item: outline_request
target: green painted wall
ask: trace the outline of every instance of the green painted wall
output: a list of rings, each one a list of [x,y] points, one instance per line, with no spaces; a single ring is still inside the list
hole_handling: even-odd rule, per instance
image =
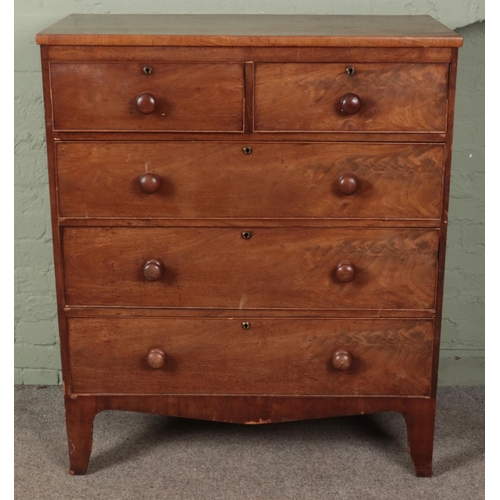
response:
[[[485,144],[484,115],[485,78],[485,23],[477,23],[457,30],[464,38],[464,45],[459,52],[454,140],[450,197],[448,242],[446,262],[445,289],[443,314],[440,380],[444,383],[472,383],[484,381],[484,345],[485,338],[484,307],[485,303],[484,290],[485,283],[484,262],[484,192]]]
[[[56,384],[61,382],[48,194],[41,77],[38,48],[34,42],[35,34],[70,13],[264,13],[305,14],[429,14],[453,28],[484,18],[484,1],[452,0],[412,2],[353,0],[333,8],[330,1],[311,1],[307,2],[271,0],[250,3],[243,0],[204,2],[200,0],[135,2],[114,0],[102,3],[85,0],[15,0],[15,233],[15,382],[27,384]],[[440,384],[474,384],[484,382],[484,23],[476,23],[457,30],[466,40],[460,52],[456,107],[455,140],[452,167],[452,180],[440,379]]]

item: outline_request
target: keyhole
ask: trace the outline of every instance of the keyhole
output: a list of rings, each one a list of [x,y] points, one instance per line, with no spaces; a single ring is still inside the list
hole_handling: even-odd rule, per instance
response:
[[[252,237],[252,233],[249,231],[243,231],[241,234],[242,238],[245,239],[250,239]]]
[[[242,325],[241,325],[244,330],[246,330],[250,329],[251,325],[250,322],[244,321],[246,322],[242,322]]]
[[[242,148],[244,154],[249,155],[252,153],[252,148],[249,146],[247,146]]]
[[[145,66],[143,69],[144,74],[149,75],[151,75],[153,71],[153,68],[149,66]]]
[[[355,72],[355,67],[351,66],[350,66],[346,68],[346,72],[348,76],[352,76]]]

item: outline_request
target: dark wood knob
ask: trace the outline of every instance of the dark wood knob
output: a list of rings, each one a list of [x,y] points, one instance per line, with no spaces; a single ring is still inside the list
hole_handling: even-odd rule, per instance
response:
[[[333,367],[337,370],[342,371],[346,371],[350,369],[352,365],[353,361],[353,357],[351,353],[344,349],[338,349],[333,355],[332,361]]]
[[[158,348],[154,348],[149,351],[146,359],[148,366],[153,369],[159,369],[164,366],[166,358],[165,352]]]
[[[149,93],[145,93],[138,96],[136,100],[136,105],[139,112],[146,115],[155,112],[156,102],[153,95]]]
[[[338,182],[339,188],[342,193],[346,195],[352,195],[358,190],[359,186],[359,180],[357,176],[351,173],[345,173],[338,178]]]
[[[352,93],[348,93],[341,98],[340,103],[342,112],[348,114],[354,114],[358,113],[361,107],[361,101],[358,95]]]
[[[351,282],[355,278],[356,274],[356,267],[350,262],[346,260],[339,262],[335,270],[335,275],[337,279],[341,282],[346,283]]]
[[[143,193],[148,194],[153,194],[159,191],[161,186],[161,178],[157,174],[151,173],[146,173],[140,177],[139,182],[140,189]]]
[[[164,267],[161,261],[157,259],[148,259],[144,265],[143,270],[143,274],[145,279],[149,281],[155,281],[159,280],[162,276],[164,272]]]

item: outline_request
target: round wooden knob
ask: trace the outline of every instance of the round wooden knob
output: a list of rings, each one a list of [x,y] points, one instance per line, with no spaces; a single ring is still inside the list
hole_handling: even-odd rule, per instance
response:
[[[342,112],[348,114],[354,114],[358,113],[361,107],[361,101],[358,95],[352,93],[348,93],[341,98],[340,103]]]
[[[145,279],[149,281],[155,281],[159,280],[162,276],[164,272],[164,267],[161,261],[157,259],[149,259],[144,265],[143,270],[143,274]]]
[[[136,105],[139,112],[146,115],[155,112],[156,102],[153,95],[149,93],[145,93],[138,96],[136,100]]]
[[[338,178],[338,182],[339,188],[342,193],[346,195],[352,195],[358,190],[359,186],[359,180],[355,174],[349,173],[345,173]]]
[[[340,262],[339,262],[335,270],[335,277],[341,282],[346,283],[350,282],[355,278],[356,274],[356,267],[350,261],[345,260]]]
[[[149,351],[146,359],[148,366],[153,369],[159,369],[164,366],[166,358],[165,352],[158,348],[154,348]]]
[[[161,178],[157,174],[151,173],[146,173],[140,177],[139,182],[140,189],[143,193],[148,194],[153,194],[159,191],[161,184]]]
[[[342,371],[346,371],[350,369],[352,365],[353,361],[353,357],[351,353],[344,349],[338,349],[333,355],[332,361],[333,367],[337,370]]]

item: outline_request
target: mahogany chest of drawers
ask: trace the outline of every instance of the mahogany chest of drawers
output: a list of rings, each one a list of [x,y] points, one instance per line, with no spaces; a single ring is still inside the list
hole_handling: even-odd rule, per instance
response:
[[[85,474],[90,456],[94,415],[103,410],[127,410],[238,423],[255,424],[388,411],[400,412],[407,421],[409,448],[418,476],[431,476],[457,53],[463,39],[428,16],[140,16],[72,15],[36,36],[41,48],[58,308],[71,474]]]

